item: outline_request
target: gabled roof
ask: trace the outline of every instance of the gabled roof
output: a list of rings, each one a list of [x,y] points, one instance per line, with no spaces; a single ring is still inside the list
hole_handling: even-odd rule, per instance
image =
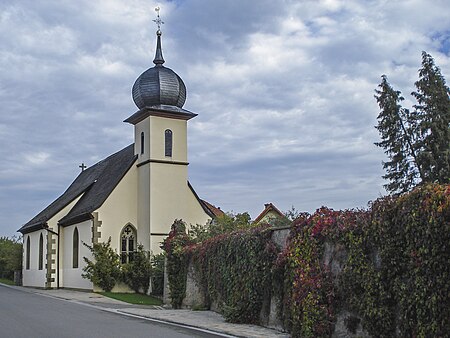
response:
[[[214,219],[219,216],[221,216],[225,213],[223,211],[209,203],[199,198],[199,197],[192,186],[188,180],[188,186],[201,206],[205,213],[209,215],[212,219]]]
[[[277,208],[271,203],[267,203],[266,205],[265,203],[265,208],[256,218],[253,222],[255,224],[261,221],[268,213],[272,211],[273,212],[281,218],[286,218],[286,216]]]
[[[94,211],[100,207],[136,160],[137,156],[134,153],[134,143],[90,167],[79,174],[78,176],[64,193],[37,215],[18,230],[23,234],[46,227],[46,222],[78,197],[82,196],[67,215],[62,218],[59,222],[62,226],[73,224],[91,217],[90,213]]]
[[[210,203],[204,200],[201,200],[201,201],[206,207],[206,208],[210,210],[210,211],[214,216],[214,218],[222,216],[225,214],[220,208],[216,207]]]

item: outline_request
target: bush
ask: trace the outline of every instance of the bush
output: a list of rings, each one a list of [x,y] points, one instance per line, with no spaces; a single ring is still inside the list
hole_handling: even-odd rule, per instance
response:
[[[109,238],[107,242],[94,244],[92,247],[83,242],[83,244],[88,247],[92,254],[94,259],[94,262],[85,257],[83,258],[87,265],[83,269],[82,277],[90,280],[95,285],[100,287],[107,292],[111,291],[121,276],[120,257],[110,246],[111,238]]]
[[[0,278],[4,278],[12,280],[14,277],[14,270],[22,270],[22,244],[19,239],[14,237],[10,238],[6,237],[0,237]]]
[[[157,296],[163,296],[164,288],[164,267],[165,257],[166,257],[164,253],[163,253],[156,255],[152,256],[151,265],[152,263],[152,295]]]
[[[144,250],[142,243],[137,246],[137,251],[133,253],[133,259],[128,263],[122,266],[123,273],[122,277],[124,282],[133,290],[137,293],[141,292],[145,294],[147,293],[149,286],[150,280],[152,273],[151,257],[149,252]]]
[[[186,247],[192,243],[189,237],[186,233],[186,224],[181,220],[175,220],[171,227],[171,230],[168,237],[163,242],[162,247],[165,251],[167,256],[167,269],[170,292],[171,302],[173,308],[177,309],[181,307],[183,299],[185,298],[187,273],[189,258],[184,249]]]

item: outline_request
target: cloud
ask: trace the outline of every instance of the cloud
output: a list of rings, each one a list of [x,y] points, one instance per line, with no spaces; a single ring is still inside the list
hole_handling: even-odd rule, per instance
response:
[[[294,205],[297,209],[312,211],[324,204],[336,208],[360,207],[384,193],[381,163],[385,155],[372,144],[379,138],[374,127],[378,110],[373,94],[382,74],[387,74],[392,84],[404,93],[409,105],[422,49],[432,54],[445,76],[450,74],[447,37],[450,30],[450,19],[445,1],[351,1],[328,0],[280,1],[208,1],[202,0],[149,2],[144,0],[58,1],[5,0],[0,5],[0,99],[2,103],[0,118],[0,218],[2,234],[9,235],[64,191],[79,171],[80,162],[90,165],[133,142],[133,126],[121,122],[136,111],[131,95],[131,88],[136,78],[152,64],[155,42],[154,7],[159,3],[163,22],[163,51],[166,65],[182,77],[189,91],[185,108],[200,114],[189,122],[189,160],[190,180],[201,197],[227,210],[248,211],[255,217],[267,202],[273,202],[284,211]]]

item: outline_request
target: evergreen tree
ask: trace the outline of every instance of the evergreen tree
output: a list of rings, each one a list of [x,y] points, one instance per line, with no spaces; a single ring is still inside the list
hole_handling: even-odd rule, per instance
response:
[[[388,81],[386,76],[383,74],[381,84],[380,84],[375,96],[381,110],[378,116],[378,124],[376,127],[380,133],[382,141],[374,144],[384,149],[390,160],[383,163],[383,167],[388,172],[382,177],[390,182],[384,186],[388,191],[401,193],[409,190],[415,185],[420,172],[417,163],[412,139],[414,124],[411,120],[409,111],[401,106],[400,104],[404,99],[399,91],[394,90]]]
[[[430,54],[422,51],[422,67],[419,71],[419,79],[415,84],[417,91],[410,93],[418,100],[415,106],[414,117],[418,122],[418,139],[417,146],[419,150],[419,156],[418,161],[421,163],[425,177],[423,181],[435,182],[443,184],[450,183],[450,92],[446,84],[445,80]]]
[[[381,142],[374,143],[378,146],[382,147],[389,158],[388,162],[383,162],[383,167],[387,173],[382,177],[389,181],[385,186],[390,193],[402,193],[410,190],[420,182],[450,183],[450,93],[439,68],[435,66],[433,58],[428,53],[422,52],[422,67],[419,71],[419,80],[415,83],[417,90],[411,94],[418,100],[412,112],[402,107],[400,102],[404,100],[399,91],[394,90],[384,74],[375,96],[381,111],[378,117],[378,124],[376,128],[380,131]]]

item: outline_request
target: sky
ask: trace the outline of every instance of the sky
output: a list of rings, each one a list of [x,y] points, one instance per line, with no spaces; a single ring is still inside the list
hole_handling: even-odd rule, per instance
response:
[[[279,0],[216,0],[155,1],[147,0],[1,0],[0,8],[0,236],[18,235],[16,231],[62,193],[79,173],[82,162],[90,166],[133,142],[133,126],[122,121],[137,111],[131,96],[132,85],[141,73],[152,66],[156,43],[155,6],[161,7],[163,54],[167,65],[182,78],[187,88],[187,101],[183,107],[199,115],[188,122],[189,179],[199,196],[227,212],[248,212],[254,219],[263,209],[265,203],[272,202],[282,211],[292,209],[311,212],[323,205],[336,209],[363,208],[370,201],[385,195],[382,164],[386,158],[382,150],[373,144],[380,140],[375,127],[379,110],[373,93],[385,73],[393,87],[403,93],[407,107],[413,104],[410,94],[418,77],[422,50],[430,53],[446,78],[450,75],[450,20],[448,0]]]

